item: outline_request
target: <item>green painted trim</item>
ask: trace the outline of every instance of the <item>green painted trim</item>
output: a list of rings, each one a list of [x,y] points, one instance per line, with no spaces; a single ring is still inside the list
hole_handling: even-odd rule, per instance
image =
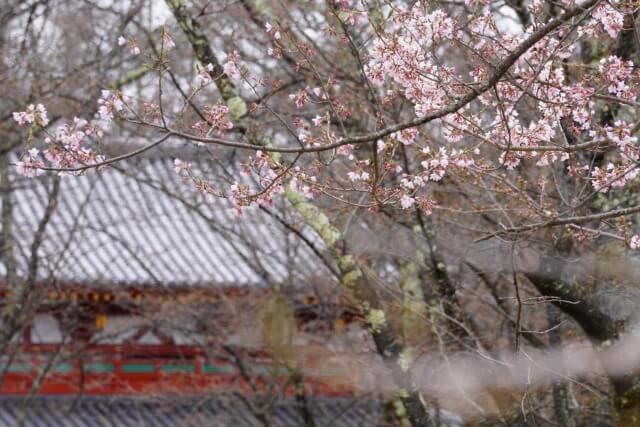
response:
[[[236,370],[230,365],[210,365],[206,364],[202,366],[202,372],[205,374],[230,373],[232,373]]]
[[[75,367],[71,364],[67,363],[61,363],[63,364],[56,365],[52,370],[53,372],[60,373],[68,373],[73,372],[74,368]]]
[[[132,364],[123,364],[121,369],[123,373],[153,373],[156,369],[155,365],[151,364],[136,364],[130,363]]]
[[[95,373],[113,373],[115,370],[115,365],[108,363],[93,363],[91,364],[87,364],[84,368],[86,372]]]
[[[20,372],[31,372],[33,367],[29,364],[25,364],[13,363],[9,365],[8,370],[6,365],[0,365],[0,371],[4,371],[13,373]]]
[[[170,364],[166,365],[163,365],[160,370],[164,373],[174,373],[183,372],[192,373],[196,370],[194,365],[185,365],[187,364],[179,365],[175,365]]]

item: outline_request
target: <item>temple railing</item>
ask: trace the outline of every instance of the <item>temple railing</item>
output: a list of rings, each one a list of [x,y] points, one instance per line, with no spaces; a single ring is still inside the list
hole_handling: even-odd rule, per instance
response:
[[[0,357],[0,395],[22,395],[32,393],[40,395],[62,394],[121,395],[141,393],[189,393],[242,391],[251,392],[250,382],[253,387],[263,388],[274,382],[285,385],[290,381],[292,373],[284,367],[275,365],[262,351],[247,356],[242,371],[228,358],[206,358],[201,348],[190,346],[156,346],[152,345],[118,346],[101,345],[88,347],[80,354],[55,354],[56,345],[39,344],[30,346],[13,357]],[[311,368],[304,380],[309,393],[323,395],[340,395],[351,394],[351,388],[345,380],[347,372],[338,366]]]

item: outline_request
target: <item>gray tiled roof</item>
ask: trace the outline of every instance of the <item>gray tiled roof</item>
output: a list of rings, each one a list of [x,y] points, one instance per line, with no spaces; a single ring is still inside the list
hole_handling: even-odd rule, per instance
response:
[[[257,208],[246,209],[242,219],[237,218],[227,200],[202,195],[195,190],[193,183],[184,181],[174,172],[171,158],[119,163],[118,170],[111,168],[97,174],[92,172],[80,177],[63,177],[56,209],[46,230],[45,241],[40,250],[41,264],[39,279],[61,283],[101,285],[124,284],[128,285],[250,286],[300,281],[305,275],[327,276],[325,268],[311,250],[270,215]],[[14,231],[18,245],[18,257],[21,270],[25,271],[31,243],[47,202],[50,185],[46,180],[20,179],[12,193],[15,220]],[[5,270],[0,258],[0,274]],[[290,215],[279,209],[278,215]],[[216,173],[210,169],[204,175]]]
[[[221,396],[209,396],[208,398],[172,401],[165,399],[157,401],[130,398],[94,397],[36,397],[26,403],[23,398],[0,398],[0,424],[4,427],[180,427],[221,426],[246,427],[258,427],[263,425],[240,399]],[[314,398],[308,403],[317,427],[341,427],[374,426],[378,425],[381,417],[381,404],[373,399],[343,398]],[[304,425],[300,409],[293,401],[289,400],[276,405],[270,413],[273,420],[278,427],[298,427]]]

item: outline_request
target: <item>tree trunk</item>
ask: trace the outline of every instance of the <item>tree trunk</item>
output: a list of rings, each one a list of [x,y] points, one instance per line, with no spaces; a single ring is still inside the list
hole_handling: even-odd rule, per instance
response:
[[[378,353],[392,370],[392,375],[399,390],[402,405],[396,412],[399,418],[403,418],[414,427],[427,427],[431,425],[428,414],[418,392],[412,389],[410,380],[397,363],[404,349],[395,335],[385,310],[372,284],[358,264],[356,260],[349,252],[341,234],[321,210],[307,201],[301,194],[287,189],[285,196],[308,226],[318,234],[336,261],[340,272],[340,282],[351,294],[363,312]],[[204,66],[210,63],[213,67],[212,78],[229,109],[233,118],[241,124],[246,119],[247,109],[245,101],[238,95],[232,82],[224,73],[219,72],[222,68],[214,53],[198,20],[190,15],[183,0],[166,0],[167,5],[190,43],[198,60]],[[251,141],[259,145],[260,141]]]

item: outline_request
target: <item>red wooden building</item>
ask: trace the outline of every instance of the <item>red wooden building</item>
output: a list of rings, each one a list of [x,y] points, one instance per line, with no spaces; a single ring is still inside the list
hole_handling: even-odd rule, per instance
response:
[[[27,181],[15,177],[11,186],[14,246],[12,266],[3,255],[0,272],[5,279],[0,294],[5,306],[23,286],[29,289],[28,305],[34,313],[5,347],[1,359],[0,403],[22,396],[103,396],[155,397],[162,396],[261,395],[280,388],[282,395],[345,398],[354,395],[354,373],[331,358],[353,339],[362,340],[356,314],[335,283],[332,264],[323,259],[321,244],[284,207],[250,208],[239,219],[225,200],[207,198],[172,172],[171,159],[147,158],[96,174],[63,178],[56,193],[51,177]],[[27,279],[36,253],[37,269],[32,281]],[[14,284],[6,283],[10,268],[16,272]],[[42,243],[33,248],[40,229]],[[203,166],[203,173],[216,173]]]

